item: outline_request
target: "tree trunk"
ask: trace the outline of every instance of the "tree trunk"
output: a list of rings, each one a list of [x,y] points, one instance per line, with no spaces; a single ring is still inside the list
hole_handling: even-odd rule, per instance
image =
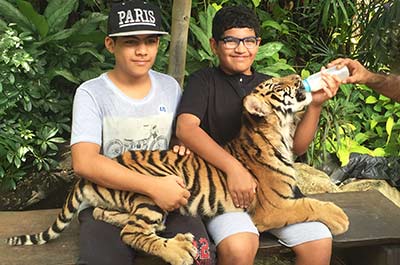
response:
[[[169,57],[168,74],[174,77],[178,82],[182,86],[183,86],[185,67],[187,44],[190,16],[192,0],[174,0],[173,5],[172,11],[171,42],[169,52]]]

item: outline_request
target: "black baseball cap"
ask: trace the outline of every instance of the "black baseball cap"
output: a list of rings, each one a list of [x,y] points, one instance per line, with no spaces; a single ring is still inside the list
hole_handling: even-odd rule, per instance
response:
[[[169,33],[164,31],[163,32],[161,25],[161,13],[159,8],[145,1],[136,0],[116,2],[112,3],[108,19],[108,30],[107,34],[109,37],[126,36],[149,34],[164,35]]]

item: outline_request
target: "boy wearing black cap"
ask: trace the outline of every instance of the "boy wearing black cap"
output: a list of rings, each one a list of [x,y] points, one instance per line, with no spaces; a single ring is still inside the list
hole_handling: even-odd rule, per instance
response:
[[[110,158],[116,157],[124,151],[138,149],[168,149],[176,107],[181,97],[181,90],[177,82],[170,76],[151,70],[157,55],[160,35],[168,34],[161,27],[161,16],[158,8],[143,1],[124,1],[112,4],[108,22],[108,34],[105,40],[105,46],[115,57],[115,64],[112,70],[84,83],[77,89],[74,100],[71,144],[73,168],[75,173],[96,183],[109,188],[132,191],[147,195],[155,201],[158,206],[167,211],[172,211],[185,204],[190,195],[181,179],[176,176],[158,177],[136,173],[122,166]],[[120,229],[104,222],[94,220],[92,216],[93,208],[81,209],[79,216],[80,226],[80,254],[78,264],[113,265],[134,264],[135,253],[133,249],[123,243],[120,238]],[[212,264],[212,253],[209,248],[207,234],[201,220],[197,218],[182,216],[175,212],[171,212],[166,221],[166,229],[162,235],[166,237],[173,237],[176,233],[192,232],[195,236],[195,241],[200,248],[197,264]],[[175,150],[183,155],[185,152],[183,147],[175,146]]]
[[[260,27],[256,15],[249,9],[243,6],[225,6],[215,14],[212,26],[212,37],[209,44],[219,60],[219,66],[202,69],[191,75],[188,79],[177,114],[177,135],[186,146],[226,173],[228,188],[234,202],[239,208],[247,208],[255,195],[256,183],[247,169],[237,160],[221,147],[238,135],[241,125],[242,103],[243,97],[249,94],[259,83],[271,77],[257,72],[251,67],[259,48],[260,42]],[[249,215],[243,212],[232,212],[213,217],[207,224],[207,228],[217,247],[218,265],[246,265],[253,264],[259,245],[258,232]],[[296,265],[329,265],[332,241],[330,231],[324,224],[317,222],[306,222],[287,226],[270,232],[277,236],[282,244],[292,248],[296,255]],[[325,86],[323,90],[313,93],[313,99],[295,133],[293,150],[295,154],[300,154],[305,152],[315,133],[323,103],[335,95],[341,81],[333,76],[323,75]]]

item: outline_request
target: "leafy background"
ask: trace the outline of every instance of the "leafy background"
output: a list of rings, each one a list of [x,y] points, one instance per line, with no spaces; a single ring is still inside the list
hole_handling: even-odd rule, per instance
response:
[[[102,0],[35,0],[31,1],[13,0],[0,0],[0,115],[2,122],[0,126],[0,186],[1,190],[14,189],[21,180],[33,172],[51,171],[56,168],[62,152],[67,150],[70,134],[72,100],[75,90],[79,84],[113,67],[113,58],[104,49],[103,41],[105,36],[108,5]],[[192,5],[186,67],[186,76],[201,67],[218,64],[207,43],[211,33],[211,21],[216,11],[224,5],[246,5],[254,10],[261,22],[262,45],[253,66],[259,71],[274,76],[285,75],[296,72],[306,77],[333,59],[343,56],[358,59],[373,71],[400,73],[399,39],[400,31],[400,0],[389,1],[375,0],[367,1],[333,0],[270,1],[258,0],[193,0]],[[331,161],[338,166],[346,164],[352,151],[378,156],[399,156],[400,131],[399,104],[373,92],[370,88],[360,85],[344,85],[334,99],[327,102],[321,117],[320,126],[315,138],[306,155],[298,159],[329,172]],[[169,44],[169,37],[163,39],[154,69],[167,72]],[[151,0],[162,8],[164,29],[170,30],[172,1]]]

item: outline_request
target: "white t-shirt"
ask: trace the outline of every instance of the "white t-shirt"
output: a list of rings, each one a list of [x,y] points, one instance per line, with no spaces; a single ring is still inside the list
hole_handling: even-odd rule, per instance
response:
[[[105,73],[96,78],[85,82],[77,89],[74,100],[71,140],[71,145],[80,142],[90,142],[100,145],[103,154],[111,158],[115,157],[127,150],[164,150],[168,148],[169,143],[172,132],[173,122],[175,116],[175,112],[181,96],[181,90],[179,85],[173,77],[151,70],[150,69],[151,88],[149,93],[143,99],[137,100],[131,98],[122,93],[113,83]]]

